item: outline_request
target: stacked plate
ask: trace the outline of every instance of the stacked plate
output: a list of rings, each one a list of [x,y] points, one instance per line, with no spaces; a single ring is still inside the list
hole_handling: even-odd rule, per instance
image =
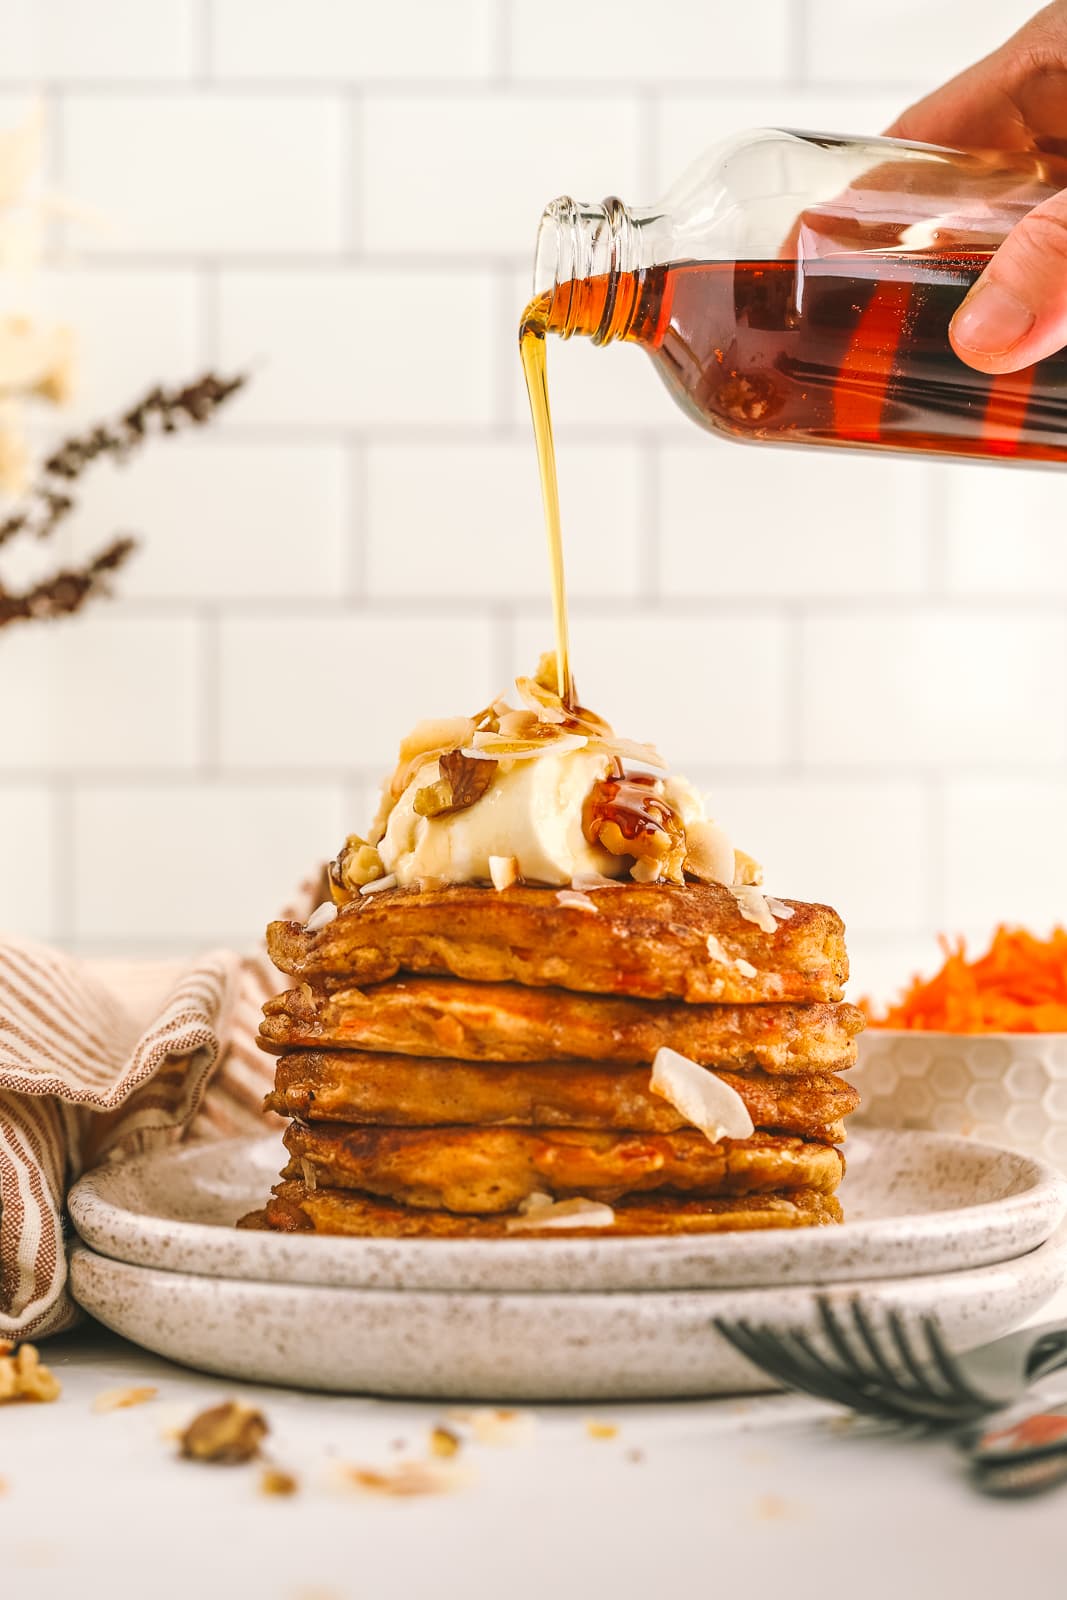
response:
[[[99,1169],[80,1180],[70,1195],[70,1212],[84,1243],[72,1253],[71,1284],[77,1302],[114,1331],[170,1359],[228,1377],[342,1392],[496,1400],[593,1400],[710,1395],[769,1387],[715,1330],[719,1318],[818,1330],[817,1301],[822,1293],[839,1302],[860,1294],[873,1316],[936,1314],[951,1344],[963,1349],[998,1335],[1033,1315],[1067,1279],[1067,1238],[1055,1234],[1067,1210],[1067,1179],[1034,1158],[934,1133],[868,1130],[849,1138],[849,1171],[841,1190],[845,1225],[783,1231],[666,1238],[364,1239],[237,1231],[235,1220],[261,1202],[284,1158],[276,1137],[182,1148]]]

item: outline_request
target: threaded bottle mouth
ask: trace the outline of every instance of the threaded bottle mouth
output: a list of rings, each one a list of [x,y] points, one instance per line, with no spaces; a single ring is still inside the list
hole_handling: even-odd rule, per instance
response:
[[[610,197],[601,203],[578,202],[563,196],[546,207],[539,226],[535,256],[534,297],[549,299],[548,328],[566,339],[578,332],[603,345],[626,334],[636,297],[634,275],[641,271],[639,222],[619,198]]]

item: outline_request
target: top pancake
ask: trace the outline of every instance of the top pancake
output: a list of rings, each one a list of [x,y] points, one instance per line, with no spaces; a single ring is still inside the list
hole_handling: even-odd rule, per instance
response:
[[[387,890],[364,896],[342,908],[335,919],[312,933],[296,922],[273,922],[268,929],[268,950],[276,966],[295,977],[345,978],[356,984],[381,982],[401,971],[451,975],[480,982],[511,982],[604,994],[725,1004],[840,1000],[848,973],[842,921],[825,906],[784,901],[791,914],[768,932],[744,915],[736,895],[719,884],[629,884],[586,894],[577,905],[551,889],[516,886],[502,892],[466,884],[423,890]]]

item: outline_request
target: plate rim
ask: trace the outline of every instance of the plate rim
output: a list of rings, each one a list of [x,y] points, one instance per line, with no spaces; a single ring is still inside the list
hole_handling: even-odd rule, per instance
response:
[[[289,1266],[304,1251],[321,1256],[343,1249],[357,1264],[360,1256],[371,1266],[388,1255],[389,1270],[402,1277],[405,1261],[424,1274],[444,1246],[453,1262],[457,1247],[470,1272],[485,1271],[487,1264],[503,1262],[512,1274],[531,1261],[550,1262],[557,1270],[624,1247],[635,1271],[651,1260],[669,1263],[726,1251],[751,1287],[762,1260],[780,1254],[785,1236],[799,1254],[830,1255],[830,1264],[817,1259],[810,1270],[825,1281],[846,1281],[834,1268],[835,1257],[849,1254],[859,1228],[872,1246],[899,1251],[914,1247],[916,1225],[928,1220],[961,1241],[990,1228],[1008,1230],[1019,1213],[1035,1218],[1030,1242],[1009,1248],[995,1260],[1011,1260],[1049,1239],[1067,1215],[1067,1177],[1040,1158],[996,1145],[932,1131],[863,1128],[856,1131],[854,1141],[895,1144],[904,1139],[965,1153],[969,1158],[1011,1157],[1026,1183],[1020,1192],[966,1206],[900,1216],[873,1218],[831,1229],[761,1230],[747,1233],[576,1239],[396,1239],[248,1231],[240,1236],[250,1264],[240,1273],[231,1268],[213,1275],[249,1281],[274,1279],[271,1267]],[[189,1249],[211,1253],[237,1231],[221,1224],[171,1219],[129,1209],[108,1196],[109,1180],[129,1164],[112,1162],[94,1168],[75,1183],[67,1199],[71,1217],[89,1248],[109,1258],[164,1271],[185,1271],[144,1255],[158,1235],[178,1231]],[[269,1133],[215,1142],[170,1146],[132,1158],[137,1165],[181,1165],[213,1151],[220,1157],[278,1141]],[[933,1275],[946,1269],[937,1265],[918,1275],[910,1264],[898,1264],[887,1276]],[[653,1284],[644,1293],[675,1293],[675,1286]],[[552,1293],[553,1289],[529,1288],[499,1292]],[[123,1254],[115,1243],[100,1242],[104,1230],[121,1243]],[[303,1281],[294,1270],[282,1280],[295,1284]],[[720,1286],[726,1287],[731,1278],[728,1260]],[[792,1272],[781,1284],[801,1282]],[[595,1292],[579,1287],[562,1293]],[[454,1266],[445,1275],[454,1279],[458,1269]],[[316,1278],[307,1286],[325,1286]]]

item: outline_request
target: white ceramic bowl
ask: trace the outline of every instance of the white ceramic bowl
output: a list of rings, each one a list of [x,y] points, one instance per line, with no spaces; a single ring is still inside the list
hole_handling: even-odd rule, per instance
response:
[[[850,1078],[861,1094],[861,1107],[855,1118],[871,1126],[930,1130],[973,1137],[1038,1156],[1067,1171],[1067,1033],[962,1035],[943,1032],[868,1028],[859,1038],[859,1064]]]

